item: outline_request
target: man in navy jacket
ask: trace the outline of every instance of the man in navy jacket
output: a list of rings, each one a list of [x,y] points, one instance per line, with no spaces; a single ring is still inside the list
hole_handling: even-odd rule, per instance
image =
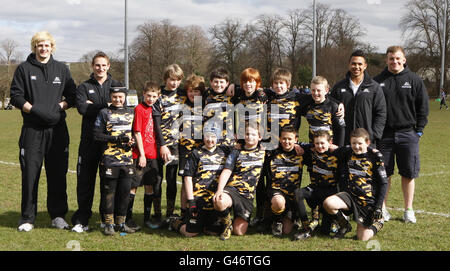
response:
[[[386,56],[387,67],[378,75],[373,79],[379,83],[383,90],[386,99],[387,113],[387,117],[386,124],[380,144],[377,146],[383,155],[386,170],[389,177],[389,188],[390,186],[390,177],[393,173],[395,164],[394,155],[401,178],[405,209],[403,218],[406,223],[416,223],[416,219],[412,208],[415,185],[415,178],[418,177],[420,168],[419,151],[419,140],[428,121],[427,117],[429,112],[428,99],[427,91],[421,78],[410,70],[406,64],[405,54],[403,48],[399,46],[392,46],[387,49]],[[385,207],[383,213],[385,220],[390,219]],[[385,203],[387,199],[386,194]]]
[[[16,70],[11,84],[10,95],[12,105],[22,110],[23,124],[19,141],[20,154],[19,158],[22,172],[22,191],[21,214],[18,231],[31,231],[36,217],[37,207],[38,184],[42,166],[44,159],[48,187],[47,208],[52,220],[52,226],[62,229],[67,229],[68,225],[64,219],[68,209],[66,189],[66,176],[68,168],[68,155],[69,135],[65,119],[66,115],[65,110],[74,105],[76,86],[68,68],[64,63],[54,60],[52,54],[55,48],[55,40],[47,31],[35,33],[31,41],[32,52],[25,62],[21,63]]]

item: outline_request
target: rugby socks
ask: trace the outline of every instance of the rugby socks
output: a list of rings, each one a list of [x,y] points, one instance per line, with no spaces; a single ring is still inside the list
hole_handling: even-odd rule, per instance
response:
[[[173,216],[172,215],[174,211],[175,203],[175,199],[167,199],[166,218],[167,217]]]
[[[146,194],[148,193],[144,194],[144,222],[149,221],[150,219],[150,217],[152,205],[154,198],[154,194]]]
[[[126,221],[128,221],[132,219],[132,215],[133,209],[134,204],[135,194],[130,193],[129,198],[129,202],[127,210],[126,219]]]
[[[153,203],[154,215],[157,217],[161,217],[161,197],[154,197],[153,199]]]

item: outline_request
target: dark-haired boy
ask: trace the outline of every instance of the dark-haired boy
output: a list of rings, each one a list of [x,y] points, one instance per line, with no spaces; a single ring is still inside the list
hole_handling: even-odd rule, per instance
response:
[[[268,198],[270,201],[273,218],[272,227],[272,234],[276,236],[290,233],[293,227],[297,214],[295,191],[299,189],[301,183],[303,164],[303,156],[298,154],[294,148],[298,138],[296,129],[292,126],[285,126],[281,129],[280,146],[275,150],[270,152],[267,156],[267,177],[269,186],[267,192]]]
[[[104,212],[105,222],[104,235],[115,235],[114,224],[118,226],[120,231],[130,233],[135,232],[125,224],[132,178],[135,170],[133,165],[132,152],[130,143],[132,135],[132,126],[134,115],[133,110],[124,106],[127,92],[126,88],[122,87],[120,88],[111,88],[110,92],[111,100],[111,105],[101,110],[98,115],[94,124],[94,136],[95,140],[102,142],[103,154],[100,164],[100,174],[103,193],[101,197],[101,205]]]
[[[347,182],[347,187],[345,191],[329,197],[325,199],[323,206],[340,227],[334,238],[343,238],[345,234],[353,229],[344,214],[348,215],[353,214],[354,219],[357,223],[357,239],[366,241],[373,237],[383,226],[382,210],[382,206],[387,190],[388,184],[386,172],[383,163],[381,153],[377,152],[367,151],[370,144],[370,134],[363,128],[357,128],[350,135],[351,147],[352,151],[342,157],[345,166]]]

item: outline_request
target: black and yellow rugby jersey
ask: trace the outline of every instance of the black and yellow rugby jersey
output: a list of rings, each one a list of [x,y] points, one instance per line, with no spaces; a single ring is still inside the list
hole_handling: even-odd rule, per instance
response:
[[[323,153],[319,153],[315,151],[310,150],[310,148],[304,148],[305,152],[303,155],[305,162],[308,166],[308,170],[309,172],[311,185],[320,187],[331,186],[336,187],[338,180],[338,176],[337,172],[338,168],[338,152],[333,152],[327,151]]]
[[[107,107],[109,108],[105,108],[100,111],[94,124],[94,133],[101,133],[110,136],[118,136],[125,133],[131,140],[132,136],[132,127],[134,115],[134,110],[126,107],[119,108],[112,106]],[[103,165],[112,167],[117,166],[127,166],[133,164],[132,153],[132,148],[124,148],[121,143],[106,142],[104,153],[100,163]]]
[[[288,125],[295,127],[296,131],[300,128],[301,122],[300,107],[303,102],[301,98],[302,96],[294,91],[290,90],[283,94],[279,95],[270,90],[265,90],[265,92],[269,94],[267,111],[268,109],[268,126],[270,130],[271,124],[274,120],[278,120],[280,128]],[[272,105],[277,106],[278,112],[274,111],[275,107],[270,106]]]
[[[219,127],[222,129],[221,136],[217,143],[219,145],[223,144],[227,146],[234,146],[234,122],[233,124],[234,116],[234,108],[232,98],[226,95],[226,90],[222,93],[217,93],[213,90],[209,88],[208,93],[209,93],[205,100],[204,117],[204,124],[208,123],[213,120],[216,124],[215,127]]]
[[[262,125],[267,124],[263,122],[265,119],[265,112],[264,108],[268,98],[263,90],[256,90],[251,96],[247,97],[242,89],[237,91],[238,95],[233,98],[235,105],[236,118],[235,122],[236,124],[235,130],[238,134],[238,139],[243,139],[245,134],[245,127],[243,124],[249,121],[256,121],[257,124]]]
[[[162,92],[159,101],[160,108],[161,114],[161,127],[162,133],[166,146],[173,146],[179,143],[178,141],[179,137],[179,130],[180,126],[178,122],[179,122],[182,114],[183,105],[187,99],[184,91],[180,89],[173,91],[168,91],[162,88]]]
[[[232,174],[226,186],[231,186],[236,188],[239,193],[243,196],[248,199],[253,199],[255,194],[255,189],[258,182],[260,178],[263,167],[265,155],[265,150],[264,152],[259,146],[249,150],[244,149],[240,150],[233,150],[227,158],[225,164],[224,168],[231,170]]]
[[[196,147],[200,146],[202,142],[203,124],[203,115],[202,106],[195,107],[193,103],[186,99],[180,120],[181,121],[180,132],[180,137],[179,141],[180,147],[184,151],[190,152]]]
[[[184,176],[192,176],[193,188],[193,192],[196,202],[199,198],[202,202],[201,206],[196,206],[206,210],[213,210],[213,204],[212,199],[217,189],[219,176],[223,170],[226,158],[229,153],[229,149],[226,147],[217,146],[213,151],[209,151],[203,147],[194,149],[189,155],[184,168]]]
[[[353,197],[359,206],[373,206],[381,208],[387,189],[387,184],[388,184],[386,172],[382,160],[382,156],[379,152],[377,153],[367,152],[359,155],[352,152],[345,158],[348,176],[348,191]]]
[[[326,98],[326,99],[323,103],[319,104],[312,103],[305,108],[305,112],[304,114],[309,124],[309,139],[312,144],[313,142],[313,136],[315,132],[322,130],[328,131],[333,137],[333,143],[336,145],[341,146],[344,144],[345,128],[345,123],[344,119],[340,119],[336,114],[338,110],[338,104]]]
[[[268,164],[269,168],[268,173],[269,183],[271,183],[271,188],[276,189],[281,191],[285,194],[291,196],[295,196],[294,191],[300,187],[301,183],[303,166],[303,156],[296,153],[295,149],[288,152],[285,151],[280,147],[268,155]]]

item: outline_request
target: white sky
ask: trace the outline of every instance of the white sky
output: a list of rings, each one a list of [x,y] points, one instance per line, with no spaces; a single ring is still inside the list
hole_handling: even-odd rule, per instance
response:
[[[117,53],[124,43],[124,0],[41,0],[37,1],[29,0],[18,1],[10,0],[0,0],[0,41],[7,38],[15,40],[20,46],[19,50],[25,59],[30,52],[30,41],[33,34],[38,31],[47,30],[55,37],[57,49],[54,55],[56,59],[69,62],[78,61],[83,54],[93,50],[100,50]],[[164,0],[128,0],[128,37],[130,43],[136,35],[136,27],[149,20],[170,19],[173,24],[181,26],[198,25],[206,30],[215,24],[219,23],[228,17],[237,17],[245,21],[254,20],[256,16],[263,14],[274,14],[285,15],[288,9],[305,8],[312,5],[312,0]],[[329,5],[333,8],[340,8],[357,18],[366,30],[367,34],[364,40],[377,47],[380,52],[384,52],[387,46],[397,44],[403,44],[399,23],[404,11],[407,0],[318,0],[315,2]]]

